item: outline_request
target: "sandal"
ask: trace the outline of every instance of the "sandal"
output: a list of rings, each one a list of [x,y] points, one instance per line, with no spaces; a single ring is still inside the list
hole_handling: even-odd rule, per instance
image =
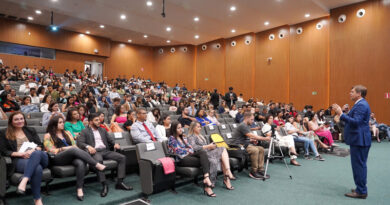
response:
[[[224,175],[224,179],[223,183],[224,183],[226,189],[230,190],[234,190],[234,187],[231,185],[229,188],[226,183],[226,182],[229,178],[230,181],[230,177],[228,175]]]

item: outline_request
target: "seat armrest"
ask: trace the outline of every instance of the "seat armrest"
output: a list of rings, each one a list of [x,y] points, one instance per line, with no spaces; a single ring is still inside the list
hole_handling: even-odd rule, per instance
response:
[[[135,152],[136,148],[136,145],[126,145],[124,146],[120,146],[122,147],[118,150],[123,151],[129,151],[134,150]]]
[[[11,157],[4,156],[5,161],[7,165],[8,165],[12,164],[12,160]]]

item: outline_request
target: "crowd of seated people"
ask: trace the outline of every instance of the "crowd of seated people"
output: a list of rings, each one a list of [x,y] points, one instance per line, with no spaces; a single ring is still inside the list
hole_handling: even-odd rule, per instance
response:
[[[134,143],[144,143],[156,141],[168,141],[170,153],[176,154],[176,165],[202,167],[206,195],[212,197],[217,195],[212,191],[216,181],[216,171],[221,165],[224,176],[225,187],[230,190],[234,189],[230,181],[235,178],[230,170],[229,157],[238,154],[207,142],[201,131],[204,126],[225,124],[222,116],[229,116],[238,124],[236,129],[232,131],[232,138],[227,140],[228,146],[239,148],[247,153],[251,162],[250,177],[256,179],[269,178],[269,175],[264,176],[264,149],[259,141],[270,141],[273,125],[280,145],[288,148],[291,165],[300,166],[295,143],[301,141],[304,145],[304,159],[311,159],[312,152],[315,160],[325,161],[319,153],[319,148],[326,150],[338,145],[334,143],[333,127],[336,123],[330,124],[325,117],[328,110],[314,111],[312,106],[306,106],[303,112],[298,112],[293,104],[275,103],[271,101],[267,104],[254,98],[244,101],[238,100],[232,88],[224,95],[215,91],[196,90],[190,91],[184,87],[175,86],[171,89],[165,82],[158,82],[132,77],[128,79],[117,78],[113,79],[103,78],[92,75],[88,72],[67,71],[59,78],[51,69],[26,67],[20,70],[16,67],[10,69],[0,64],[0,73],[2,81],[0,87],[0,120],[8,120],[8,126],[1,132],[1,154],[7,156],[12,156],[16,171],[25,174],[16,192],[24,194],[27,182],[31,183],[33,195],[36,204],[41,204],[40,195],[40,184],[42,169],[46,167],[48,159],[42,153],[46,151],[54,156],[54,163],[60,165],[70,164],[76,166],[77,190],[77,198],[83,201],[83,180],[86,164],[94,168],[103,187],[101,197],[107,196],[108,188],[103,171],[102,160],[109,158],[119,162],[117,188],[127,190],[132,188],[122,183],[125,176],[124,165],[125,161],[124,156],[110,150],[120,146],[108,137],[108,132],[130,132]],[[26,127],[26,119],[31,118],[32,113],[42,113],[41,125],[48,128],[42,144],[33,128]],[[373,135],[379,139],[379,129],[386,131],[389,137],[390,130],[387,125],[377,123],[373,113],[370,122]],[[23,143],[29,141],[38,145],[35,150],[22,153],[17,151]],[[20,80],[18,94],[10,83]],[[260,129],[264,135],[260,136],[251,131]],[[165,105],[169,114],[160,109]],[[184,128],[189,128],[188,134],[184,134]],[[179,117],[172,120],[172,113]],[[347,113],[347,106],[343,109]]]

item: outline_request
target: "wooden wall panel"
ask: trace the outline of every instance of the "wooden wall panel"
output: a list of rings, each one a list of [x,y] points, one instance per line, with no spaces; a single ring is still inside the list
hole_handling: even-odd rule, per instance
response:
[[[225,48],[226,50],[225,41],[222,39],[204,44],[197,46],[197,63],[196,67],[197,71],[197,88],[201,89],[210,90],[217,88],[220,93],[225,93]],[[202,49],[202,45],[207,45],[207,49],[203,51]],[[220,49],[216,47],[217,44],[221,45]]]
[[[61,29],[56,32],[51,32],[46,29],[46,27],[39,25],[8,20],[4,19],[0,19],[0,41],[10,42],[13,43],[41,47],[50,48],[67,51],[95,55],[104,56],[108,57],[110,54],[110,40],[105,38],[88,35],[81,36],[79,33],[68,31]],[[93,53],[95,48],[99,50],[98,54]]]
[[[31,68],[35,65],[37,65],[39,69],[43,66],[45,66],[47,70],[51,66],[55,72],[64,73],[67,68],[71,71],[75,69],[78,71],[84,71],[84,65],[85,61],[93,61],[105,63],[107,59],[104,57],[89,55],[74,53],[63,51],[56,51],[56,59],[54,60],[39,58],[23,56],[4,54],[0,54],[0,57],[3,61],[4,65],[15,66],[15,65],[21,68],[25,67],[27,64]],[[106,68],[104,66],[104,71]]]
[[[160,81],[165,81],[169,86],[173,86],[178,82],[180,86],[184,83],[188,89],[194,89],[194,80],[196,75],[194,66],[195,50],[195,46],[186,46],[188,51],[184,52],[183,50],[184,46],[172,46],[168,47],[162,47],[164,51],[161,55],[159,52],[160,47],[156,47],[153,52],[154,52],[154,59],[153,80]],[[176,51],[173,53],[169,51],[174,47]]]
[[[259,100],[263,99],[267,102],[270,100],[284,102],[288,102],[289,70],[289,26],[283,26],[256,34],[256,54],[255,87],[254,91],[256,96]],[[276,38],[273,40],[269,40],[269,35],[274,34]],[[282,32],[285,36],[281,40],[278,36]],[[272,60],[268,62],[268,58],[272,58]]]
[[[326,18],[318,19],[291,26],[290,29],[290,67],[289,102],[293,102],[296,108],[302,110],[306,104],[313,105],[315,110],[328,107],[329,101],[328,90],[329,68],[328,64],[329,60],[328,50],[329,52],[329,20],[327,16]],[[297,28],[302,28],[303,30],[302,34],[297,34],[296,32]],[[317,29],[316,26],[319,22],[323,26],[322,29]]]
[[[390,123],[390,100],[385,98],[385,93],[390,92],[390,85],[389,81],[390,71],[390,60],[389,56],[390,46],[390,25],[388,21],[390,18],[390,5],[386,5],[384,1],[369,1],[363,3],[335,9],[331,10],[330,33],[330,103],[351,104],[355,103],[350,101],[348,93],[353,85],[362,84],[368,88],[368,94],[367,99],[371,107],[371,110],[376,113],[377,120],[381,122]],[[336,20],[340,14],[347,14],[347,21],[341,24]],[[356,17],[356,13],[360,8],[364,8],[366,12],[365,16],[361,18]]]
[[[225,40],[226,44],[225,70],[226,76],[225,91],[227,91],[229,86],[234,88],[234,91],[238,96],[241,92],[243,95],[245,100],[253,96],[253,82],[252,80],[254,69],[255,39],[253,33],[249,34],[243,35]],[[250,39],[251,43],[248,45],[244,44],[246,39]],[[231,46],[231,41],[236,41],[236,46]]]
[[[110,58],[107,59],[107,65],[105,66],[104,73],[106,77],[113,78],[119,75],[123,76],[124,74],[128,78],[133,76],[140,77],[148,79],[153,77],[153,48],[149,47],[126,44],[118,42],[111,42],[112,46],[111,51]]]

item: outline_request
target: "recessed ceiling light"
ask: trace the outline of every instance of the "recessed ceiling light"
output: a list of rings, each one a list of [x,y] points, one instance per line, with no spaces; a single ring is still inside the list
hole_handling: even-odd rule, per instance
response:
[[[83,37],[85,35],[81,33],[81,34],[78,35],[81,37]]]
[[[167,43],[171,43],[171,41],[169,40],[166,41]]]
[[[230,11],[236,11],[236,7],[235,6],[231,6],[230,9]]]
[[[234,33],[237,31],[234,29],[232,29],[231,32]]]
[[[153,2],[151,1],[147,1],[146,4],[148,6],[152,6],[153,4]]]
[[[39,10],[35,10],[35,13],[39,15],[43,13]]]
[[[90,34],[90,30],[89,32],[87,29],[86,34]]]
[[[146,35],[143,36],[144,38],[148,38],[148,36]]]
[[[35,19],[34,18],[30,16],[28,16],[27,19],[31,21]]]
[[[105,26],[104,25],[100,25],[100,28],[105,28]]]
[[[265,24],[264,25],[268,26],[269,24],[269,22],[267,21],[263,23]]]
[[[50,0],[53,2],[58,2],[58,0]]]
[[[195,35],[194,37],[195,39],[199,39],[199,35]]]
[[[123,20],[127,19],[126,18],[126,15],[122,14],[121,16],[120,14],[120,18]]]
[[[308,13],[306,14],[305,15],[306,18],[310,17],[310,14]]]
[[[167,32],[171,31],[171,27],[166,27],[166,31],[169,31]]]
[[[133,41],[130,39],[127,41],[130,43]]]
[[[194,17],[194,21],[198,22],[199,21],[199,17]]]

